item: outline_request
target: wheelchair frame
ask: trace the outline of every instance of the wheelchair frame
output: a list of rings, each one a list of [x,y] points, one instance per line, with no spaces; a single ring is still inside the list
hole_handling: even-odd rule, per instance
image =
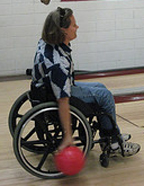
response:
[[[31,108],[25,113],[19,113],[22,106],[27,102],[32,102],[31,97],[31,91],[26,91],[15,101],[11,108],[8,121],[9,127],[10,132],[13,138],[13,146],[16,157],[22,167],[35,176],[42,178],[59,178],[64,176],[63,173],[59,172],[54,168],[51,172],[50,168],[46,162],[50,161],[51,163],[53,160],[54,153],[61,141],[63,137],[63,133],[59,118],[58,117],[58,106],[56,102],[52,101],[44,103],[39,103],[38,105]],[[102,152],[99,159],[102,166],[107,168],[109,164],[110,147],[112,136],[106,136],[97,140],[94,140],[95,135],[100,125],[94,118],[103,115],[107,115],[111,121],[113,125],[115,133],[117,131],[117,127],[114,121],[110,115],[106,113],[99,111],[93,112],[93,109],[87,104],[77,98],[72,98],[70,101],[70,111],[72,118],[72,126],[74,138],[76,142],[75,145],[79,147],[83,150],[85,156],[87,156],[89,152],[94,146],[96,144],[105,145],[101,148]],[[120,136],[117,134],[118,141],[122,149],[121,143],[122,143]],[[38,164],[33,160],[36,156],[39,161]],[[47,160],[51,154],[50,160]],[[38,99],[34,101],[38,103]],[[53,127],[50,130],[49,127]],[[31,125],[33,126],[31,130]],[[46,168],[47,165],[49,168]]]

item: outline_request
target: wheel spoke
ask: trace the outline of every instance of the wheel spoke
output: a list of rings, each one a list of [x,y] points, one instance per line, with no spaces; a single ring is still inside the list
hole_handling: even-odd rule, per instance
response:
[[[36,145],[43,144],[43,145],[46,144],[46,140],[40,140],[28,141],[22,140],[21,146],[22,145],[23,146],[27,145],[26,146]]]
[[[18,113],[15,117],[15,119],[18,118],[22,118],[23,115]]]
[[[40,171],[43,165],[46,160],[49,153],[48,150],[44,153],[44,154],[39,163],[37,167],[38,171],[39,169]]]
[[[24,140],[27,141],[35,132],[35,127],[25,136]]]

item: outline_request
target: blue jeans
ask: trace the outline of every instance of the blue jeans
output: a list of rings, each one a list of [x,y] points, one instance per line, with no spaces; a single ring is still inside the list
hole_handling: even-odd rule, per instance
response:
[[[87,103],[93,103],[97,102],[100,107],[101,111],[103,111],[111,115],[113,119],[115,122],[116,124],[116,119],[115,104],[114,99],[112,94],[103,84],[96,82],[75,82],[75,85],[77,86],[72,86],[71,89],[71,95],[76,97]],[[108,130],[106,131],[111,131],[113,128],[113,126],[110,120],[107,116],[101,116],[99,118],[101,125],[101,129]],[[118,129],[119,131],[119,128]]]

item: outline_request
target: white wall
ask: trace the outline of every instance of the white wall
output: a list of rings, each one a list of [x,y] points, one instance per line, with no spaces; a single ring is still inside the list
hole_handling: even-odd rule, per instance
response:
[[[32,68],[35,51],[38,39],[39,39],[44,21],[48,13],[59,6],[72,8],[78,24],[79,25],[78,36],[76,40],[72,42],[73,52],[73,59],[75,63],[75,69],[80,70],[90,70],[94,71],[125,68],[138,67],[144,66],[144,0],[106,0],[71,2],[60,2],[60,0],[52,0],[49,6],[45,6],[38,0],[0,0],[0,76],[24,74],[27,68]]]

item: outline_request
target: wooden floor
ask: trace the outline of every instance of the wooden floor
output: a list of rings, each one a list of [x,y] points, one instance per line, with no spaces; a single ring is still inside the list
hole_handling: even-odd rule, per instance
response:
[[[143,186],[144,184],[144,121],[144,101],[139,101],[124,103],[116,104],[117,117],[118,123],[123,133],[131,133],[132,137],[131,141],[139,143],[142,147],[140,152],[136,155],[132,157],[127,158],[119,157],[111,158],[109,167],[105,168],[101,167],[99,162],[99,158],[100,152],[98,144],[94,148],[89,154],[85,168],[78,174],[74,176],[55,180],[43,180],[38,178],[31,175],[22,168],[19,164],[14,155],[13,150],[12,143],[12,139],[9,132],[8,125],[8,116],[11,106],[17,97],[25,91],[29,89],[30,80],[18,80],[16,81],[6,81],[0,82],[0,136],[0,186],[129,186]],[[87,81],[98,81],[102,82],[107,85],[109,89],[121,89],[129,87],[143,86],[144,78],[141,73],[138,75],[132,75],[116,77],[93,79]]]

